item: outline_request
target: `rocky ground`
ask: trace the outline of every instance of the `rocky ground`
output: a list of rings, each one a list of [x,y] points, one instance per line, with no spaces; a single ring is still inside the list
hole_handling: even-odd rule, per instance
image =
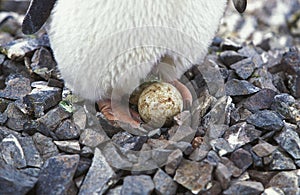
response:
[[[16,12],[0,12],[0,138],[0,194],[166,194],[238,194],[293,195],[300,194],[300,10],[300,0],[251,0],[245,14],[241,16],[231,8],[228,9],[204,63],[194,67],[181,78],[195,95],[195,102],[190,111],[185,111],[176,117],[173,127],[152,130],[147,135],[135,136],[107,124],[100,113],[95,110],[94,103],[85,101],[75,96],[65,87],[52,55],[47,36],[42,32],[35,36],[26,36],[21,33],[20,26],[25,8],[28,2],[0,1],[2,10],[10,10]]]

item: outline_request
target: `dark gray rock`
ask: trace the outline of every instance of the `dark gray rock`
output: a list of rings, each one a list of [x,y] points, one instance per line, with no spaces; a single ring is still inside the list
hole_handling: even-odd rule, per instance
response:
[[[96,193],[99,194],[103,194],[107,191],[109,187],[116,183],[117,179],[116,180],[116,175],[112,168],[110,166],[100,150],[97,148],[95,148],[95,153],[94,155],[92,164],[88,172],[80,189],[79,194],[79,195],[92,194]]]
[[[8,119],[8,117],[6,113],[0,113],[0,125],[4,125]]]
[[[266,142],[262,142],[262,143],[257,144],[254,146],[253,146],[252,150],[254,151],[257,156],[262,157],[268,156],[272,154],[277,148],[277,147],[270,144]]]
[[[33,72],[41,77],[46,80],[49,80],[51,76],[51,74],[56,66],[56,63],[53,58],[51,52],[46,49],[42,47],[42,48],[37,50],[34,54],[31,60],[32,62],[30,66]]]
[[[224,164],[220,163],[217,166],[216,170],[215,171],[215,175],[218,181],[219,181],[222,188],[223,189],[227,189],[229,187],[230,181],[232,174]]]
[[[257,93],[246,99],[246,100],[243,104],[244,107],[249,110],[253,112],[255,112],[259,110],[268,109],[270,108],[273,102],[273,98],[275,97],[276,93],[276,92],[270,89],[262,89]]]
[[[211,164],[203,162],[196,162],[187,160],[183,160],[177,170],[174,179],[175,181],[191,191],[192,193],[196,194],[202,191],[205,191],[208,183],[211,182],[212,176],[213,167]]]
[[[220,58],[223,63],[227,66],[229,66],[242,60],[246,58],[246,57],[234,51],[228,50],[229,51],[224,51],[220,54]]]
[[[248,174],[249,172],[250,179],[260,182],[265,186],[267,186],[267,185],[273,176],[277,174],[276,172],[271,171],[267,172],[265,171],[251,170],[247,170]]]
[[[231,96],[235,96],[248,95],[253,94],[259,91],[260,89],[247,81],[243,80],[231,79],[233,80],[229,80],[226,84],[225,91],[226,89],[226,95]]]
[[[73,121],[67,119],[62,122],[55,131],[55,134],[59,140],[68,140],[77,139],[80,135],[80,129],[75,125]]]
[[[6,163],[15,167],[16,168],[20,169],[26,167],[26,161],[23,150],[18,140],[14,135],[11,134],[4,138],[0,144],[0,159],[4,161]]]
[[[43,116],[46,111],[52,107],[53,107],[59,103],[62,99],[61,93],[62,93],[61,89],[59,88],[44,86],[45,87],[38,88],[34,88],[31,92],[30,94],[26,95],[23,99],[23,101],[27,107],[27,108],[30,112],[34,113],[35,117],[39,117]]]
[[[262,110],[264,111],[259,111],[253,114],[249,117],[247,118],[247,122],[255,126],[256,127],[266,130],[271,131],[273,130],[278,131],[282,129],[284,125],[283,121],[280,117],[277,112],[266,110]]]
[[[0,194],[9,194],[20,195],[24,195],[32,189],[37,181],[37,178],[23,173],[12,166],[8,165],[5,163],[1,161],[0,164]]]
[[[100,130],[86,129],[81,133],[80,138],[80,143],[86,146],[93,147],[95,147],[100,144],[104,142],[108,139],[107,135],[102,131]]]
[[[243,171],[244,171],[251,166],[253,162],[252,155],[247,151],[241,148],[235,151],[231,154],[230,159],[235,165]]]
[[[23,150],[26,161],[27,166],[30,167],[35,167],[39,168],[42,166],[43,162],[42,158],[41,158],[40,154],[34,144],[32,137],[18,137],[18,139],[20,143]]]
[[[81,152],[81,148],[79,142],[80,141],[74,140],[70,140],[66,141],[54,141],[55,145],[62,151],[68,153],[75,154],[79,154]]]
[[[39,118],[35,121],[44,125],[44,126],[53,131],[63,120],[69,117],[70,117],[71,113],[68,112],[63,108],[59,106],[52,109],[45,114],[45,115],[40,118]]]
[[[222,50],[231,50],[236,51],[242,48],[242,45],[232,40],[228,39],[224,39],[221,43],[220,47],[221,47]]]
[[[128,176],[124,178],[123,187],[122,185],[121,195],[134,194],[146,195],[150,195],[154,189],[154,184],[150,176],[146,175],[140,175],[138,176]]]
[[[207,132],[207,136],[211,139],[216,139],[222,137],[226,130],[230,128],[229,127],[228,125],[212,125],[208,127]]]
[[[274,99],[274,101],[272,105],[272,109],[276,111],[280,114],[287,120],[291,121],[291,122],[295,123],[300,120],[300,114],[299,105],[298,107],[294,97],[288,94],[287,94],[283,93],[285,94],[280,94],[275,96]]]
[[[270,157],[271,163],[269,165],[269,170],[277,171],[288,170],[292,170],[296,169],[296,167],[292,159],[288,157],[289,156],[283,154],[283,153],[278,150],[276,150]],[[267,158],[266,161],[268,161]]]
[[[231,148],[236,149],[240,147],[257,139],[261,135],[261,131],[255,129],[255,127],[251,125],[249,125],[245,122],[244,122],[231,126],[224,134],[224,139],[228,142],[231,147]]]
[[[277,174],[272,178],[267,186],[268,187],[277,187],[283,191],[285,195],[291,195],[298,194],[299,192],[298,184],[299,180],[297,176],[294,172],[290,171],[288,172],[280,172]]]
[[[7,114],[8,119],[6,123],[6,125],[7,127],[16,131],[22,131],[23,129],[24,124],[28,121],[28,116],[27,116],[17,108],[17,107],[14,103],[10,103],[5,111],[6,116]]]
[[[58,154],[59,152],[56,146],[53,142],[51,138],[45,136],[39,133],[35,133],[33,136],[33,140],[35,145],[41,156],[43,160],[47,160],[49,158]]]
[[[126,150],[130,150],[137,151],[141,150],[142,147],[144,143],[148,140],[147,136],[136,136],[129,138],[120,143],[120,146]]]
[[[155,190],[158,195],[171,195],[176,194],[176,192],[178,185],[176,182],[174,182],[172,178],[167,174],[160,169],[156,172],[156,173],[153,178],[153,181],[155,186]]]
[[[48,47],[50,47],[48,38],[45,34],[44,36],[36,38],[29,38],[19,39],[6,44],[1,46],[0,48],[3,53],[7,55],[7,57],[13,60],[22,60],[25,56],[26,55],[43,46]]]
[[[286,127],[275,139],[280,146],[295,159],[300,159],[300,139],[298,134],[292,129],[288,127]]]
[[[36,185],[36,193],[39,194],[67,194],[68,191],[72,184],[73,179],[79,160],[79,155],[62,155],[60,156],[55,156],[48,159],[44,164],[40,172],[40,173],[37,184]]]
[[[224,195],[241,194],[255,195],[259,195],[264,191],[264,187],[260,182],[250,181],[237,181],[239,182],[232,183],[229,188],[225,191],[223,193]]]
[[[26,78],[23,76],[19,74],[12,74],[7,77],[5,82],[6,86],[4,90],[0,90],[0,97],[3,98],[10,99],[14,100],[19,99],[23,97],[31,92],[30,79]]]
[[[242,60],[231,65],[230,68],[235,70],[236,74],[242,79],[246,80],[247,79],[252,75],[254,71],[255,65],[251,58],[247,58],[247,59]]]
[[[86,158],[81,156],[79,163],[77,167],[77,169],[75,173],[75,178],[76,178],[83,175],[85,176],[85,175],[88,171],[92,163],[92,159],[90,158]]]
[[[174,175],[176,170],[180,164],[183,158],[183,155],[181,150],[177,149],[173,151],[168,157],[165,167],[165,171],[170,175]]]

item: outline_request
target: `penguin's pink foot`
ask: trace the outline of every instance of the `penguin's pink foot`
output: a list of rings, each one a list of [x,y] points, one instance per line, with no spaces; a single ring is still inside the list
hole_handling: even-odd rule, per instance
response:
[[[181,95],[183,99],[183,109],[186,110],[190,110],[191,106],[192,106],[193,98],[191,93],[189,89],[183,84],[180,81],[176,80],[171,82],[170,83],[176,88],[177,88]]]
[[[139,128],[142,122],[139,117],[139,114],[134,111],[131,109],[128,110],[124,105],[119,104],[112,106],[111,101],[112,100],[102,100],[97,102],[98,107],[100,111],[104,116],[113,126],[118,127],[119,127],[119,123],[128,124],[130,127],[135,128]]]

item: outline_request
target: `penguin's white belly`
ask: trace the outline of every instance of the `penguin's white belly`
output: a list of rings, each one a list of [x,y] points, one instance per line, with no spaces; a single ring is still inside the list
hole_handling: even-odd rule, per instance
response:
[[[206,54],[209,45],[218,27],[219,21],[225,9],[226,0],[102,0],[58,0],[51,16],[49,32],[50,40],[54,55],[67,86],[84,98],[95,100],[109,98],[113,90],[126,90],[148,75],[164,56],[169,56],[173,61],[171,67],[175,67],[174,71],[164,71],[172,73],[173,79],[179,78],[192,64],[201,63]]]

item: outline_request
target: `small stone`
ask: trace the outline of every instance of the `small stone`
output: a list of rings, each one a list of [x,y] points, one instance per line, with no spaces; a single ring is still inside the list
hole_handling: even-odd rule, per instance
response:
[[[24,124],[28,121],[28,116],[21,112],[14,103],[10,103],[5,111],[6,116],[7,114],[8,119],[6,123],[6,125],[7,127],[16,131],[22,131],[23,129]]]
[[[28,94],[31,92],[30,79],[24,77],[24,76],[17,74],[12,74],[8,76],[5,82],[6,86],[4,90],[0,90],[0,97],[3,98],[10,99],[14,100],[19,99]]]
[[[73,177],[75,173],[79,160],[79,155],[63,155],[59,156],[55,156],[48,159],[44,164],[40,172],[40,173],[37,184],[36,185],[36,193],[39,194],[66,194],[66,193],[69,189],[73,181]]]
[[[239,168],[244,171],[249,167],[250,167],[253,162],[253,160],[251,154],[247,151],[241,148],[232,153],[230,157],[231,161]]]
[[[62,122],[55,131],[55,134],[59,140],[68,140],[77,139],[80,135],[80,128],[77,127],[71,120],[67,119]]]
[[[92,194],[96,193],[100,194],[104,194],[107,189],[111,186],[116,183],[115,179],[116,175],[115,173],[106,160],[101,151],[97,148],[95,148],[95,153],[94,155],[92,164],[79,191],[79,195]]]
[[[234,163],[227,158],[226,157],[222,157],[220,162],[225,165],[232,174],[232,176],[237,178],[238,177],[243,173],[243,171],[237,167]]]
[[[283,194],[291,195],[298,194],[299,192],[298,184],[299,180],[297,176],[294,172],[290,171],[288,172],[280,172],[277,174],[272,178],[267,186],[268,187],[277,187],[283,191],[285,193]]]
[[[263,191],[262,195],[285,195],[283,191],[279,188],[275,187],[268,187],[270,188],[266,188],[264,192]]]
[[[7,57],[13,60],[22,60],[25,56],[27,54],[43,46],[48,47],[50,47],[49,40],[47,36],[46,35],[36,38],[31,38],[21,39],[15,40],[11,42],[1,46],[1,48],[0,48],[2,52],[3,53],[7,55]]]
[[[153,180],[155,187],[156,193],[159,195],[171,195],[176,194],[176,191],[178,186],[176,182],[174,182],[172,178],[167,174],[160,169],[156,172],[156,173],[153,178]]]
[[[246,57],[234,51],[233,51],[227,50],[229,51],[224,51],[220,54],[220,58],[223,63],[227,66],[229,66],[242,60],[246,58]]]
[[[43,124],[48,128],[52,130],[53,130],[65,119],[69,117],[70,117],[70,113],[66,111],[66,110],[59,106],[49,111],[43,116],[42,117],[37,119],[36,121]]]
[[[300,159],[300,140],[299,136],[296,131],[288,127],[284,127],[286,128],[276,137],[275,138],[276,142],[288,153],[295,159]]]
[[[51,52],[46,49],[42,47],[43,48],[36,50],[31,60],[32,62],[30,66],[32,70],[32,71],[44,79],[48,81],[51,76],[51,74],[56,66],[56,64],[53,58]]]
[[[232,40],[228,39],[224,39],[224,40],[221,44],[221,49],[224,50],[231,50],[236,51],[242,48],[242,45]]]
[[[18,137],[18,139],[22,147],[25,157],[27,166],[31,167],[35,167],[39,168],[42,166],[43,162],[43,161],[35,145],[34,144],[32,137]]]
[[[226,95],[231,96],[235,96],[248,95],[253,94],[259,91],[260,89],[247,81],[243,80],[232,79],[226,83],[225,91],[226,89]]]
[[[173,151],[168,157],[165,167],[165,171],[170,175],[174,175],[176,170],[180,164],[183,158],[183,155],[181,150],[177,149]]]
[[[219,152],[217,153],[221,156],[225,155],[234,151],[234,147],[233,149],[228,142],[223,138],[217,138],[219,139],[212,140],[211,139],[210,144],[214,151]]]
[[[207,155],[206,158],[207,162],[214,166],[217,166],[221,159],[220,158],[216,152],[212,150],[210,150]]]
[[[281,171],[284,170],[292,170],[296,169],[296,167],[292,159],[285,155],[281,152],[277,150],[271,155],[271,163],[269,165],[269,170],[277,170]]]
[[[252,149],[256,154],[257,155],[260,157],[264,157],[269,155],[273,153],[277,148],[277,147],[270,144],[266,142],[262,142],[264,143],[260,143],[254,146]]]
[[[179,142],[181,141],[188,142],[190,143],[193,139],[196,133],[196,131],[190,127],[188,126],[180,126],[177,128],[176,126],[175,134],[169,136],[171,137],[169,139],[170,141]]]
[[[59,152],[56,146],[52,141],[52,139],[43,135],[39,133],[35,133],[33,136],[33,140],[37,149],[41,155],[44,160],[48,159],[49,158],[58,154]]]
[[[136,136],[129,138],[120,143],[120,146],[126,150],[130,150],[137,151],[141,150],[142,147],[144,143],[148,140],[147,136]]]
[[[222,188],[223,189],[227,189],[229,187],[230,181],[232,174],[224,164],[220,163],[219,162],[215,171],[215,175],[218,181],[219,181]]]
[[[248,194],[255,195],[259,195],[264,191],[264,187],[260,182],[248,181],[237,181],[239,182],[232,183],[232,184],[227,190],[223,192],[224,195],[241,194]]]
[[[192,193],[197,194],[202,191],[203,191],[207,190],[207,186],[210,181],[211,183],[212,176],[213,166],[208,163],[202,162],[201,163],[187,160],[183,160],[177,170],[174,179],[175,181],[191,191]]]
[[[95,147],[100,144],[107,140],[108,137],[107,137],[105,133],[100,130],[98,131],[91,129],[86,129],[81,133],[80,138],[80,143],[86,146],[93,147]]]
[[[39,117],[43,116],[46,111],[50,108],[55,106],[56,105],[62,100],[61,89],[59,88],[44,86],[45,87],[35,88],[33,89],[30,94],[26,95],[23,99],[23,101],[26,105],[29,111],[34,113],[35,117]]]
[[[283,121],[276,112],[267,110],[261,110],[263,111],[259,111],[253,114],[249,117],[247,118],[247,122],[255,126],[256,127],[266,130],[272,131],[273,130],[277,131],[281,130],[284,125]]]
[[[144,195],[150,195],[154,189],[154,184],[150,176],[146,175],[139,175],[137,176],[128,176],[124,178],[123,187],[122,185],[121,195],[135,194]]]
[[[230,68],[235,70],[236,74],[242,79],[246,80],[247,79],[252,75],[254,71],[255,65],[251,58],[247,58],[247,59],[242,60],[231,65]]]
[[[83,130],[86,126],[87,119],[87,115],[83,107],[81,107],[81,108],[74,112],[73,116],[73,120],[75,124],[79,127],[79,129]]]
[[[248,172],[251,179],[262,183],[265,187],[268,184],[271,179],[276,173],[277,172],[274,172],[270,171],[270,172],[254,170],[247,170],[247,172]]]
[[[6,163],[15,167],[16,168],[20,169],[26,167],[26,161],[23,150],[18,140],[14,135],[11,134],[4,138],[0,144],[0,159],[4,161]]]
[[[54,141],[55,145],[62,151],[63,151],[67,153],[76,154],[80,153],[81,149],[80,146],[79,141],[75,140],[71,140],[67,141]]]
[[[12,166],[8,165],[4,162],[0,162],[0,194],[27,194],[34,186],[37,180],[37,178],[23,173]]]
[[[262,89],[262,90],[248,98],[246,100],[243,104],[244,107],[249,110],[253,112],[254,112],[265,109],[269,109],[271,106],[273,102],[273,98],[275,97],[276,93],[276,92],[270,89]]]
[[[245,122],[241,122],[243,123],[239,123],[232,126],[226,131],[223,137],[228,142],[231,147],[231,148],[236,149],[242,146],[255,140],[261,135],[261,131],[255,129],[255,127],[251,125],[249,125]]]
[[[208,137],[212,139],[216,139],[222,137],[226,130],[230,128],[229,127],[228,125],[212,125],[208,127],[207,133]]]

